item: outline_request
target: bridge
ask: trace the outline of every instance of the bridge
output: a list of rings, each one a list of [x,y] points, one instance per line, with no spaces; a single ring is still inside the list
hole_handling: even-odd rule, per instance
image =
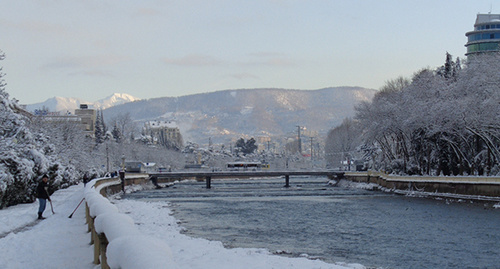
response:
[[[290,187],[290,176],[325,176],[332,179],[335,178],[339,179],[344,177],[344,171],[322,170],[314,170],[310,171],[304,170],[298,170],[270,171],[264,170],[250,171],[184,171],[166,172],[148,173],[151,178],[165,179],[194,178],[204,178],[206,183],[206,188],[211,189],[211,182],[212,178],[220,178],[263,177],[261,178],[270,177],[285,177],[285,187]]]

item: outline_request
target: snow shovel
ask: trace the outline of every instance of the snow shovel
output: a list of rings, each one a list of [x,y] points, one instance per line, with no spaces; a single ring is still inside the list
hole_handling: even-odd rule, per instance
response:
[[[84,200],[86,198],[83,198],[75,209],[69,216],[68,218],[72,218],[73,215]]]
[[[49,200],[51,206],[51,210],[54,215],[55,213],[53,209],[53,205],[51,200]]]

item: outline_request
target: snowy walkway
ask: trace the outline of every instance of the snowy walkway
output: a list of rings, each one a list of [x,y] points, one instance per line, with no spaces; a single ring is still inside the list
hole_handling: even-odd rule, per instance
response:
[[[93,247],[89,244],[90,238],[85,221],[85,207],[81,205],[71,219],[68,217],[83,197],[83,184],[58,191],[51,196],[56,214],[52,215],[49,202],[43,215],[48,219],[37,221],[38,200],[34,203],[19,205],[0,210],[0,267],[5,269],[16,268],[76,268],[96,268],[92,263]]]
[[[6,209],[0,210],[0,268],[30,268],[34,269],[59,268],[101,268],[92,264],[93,254],[93,246],[89,245],[90,238],[85,221],[85,211],[83,205],[78,209],[71,219],[68,217],[83,197],[83,184],[58,191],[51,196],[54,204],[55,215],[50,214],[50,204],[43,215],[49,218],[42,221],[35,221],[38,202],[10,207]],[[266,249],[245,249],[241,248],[227,249],[223,247],[222,243],[189,237],[180,233],[181,229],[173,217],[167,203],[163,202],[148,203],[139,201],[119,200],[113,200],[120,212],[129,214],[134,220],[139,230],[146,235],[150,235],[163,240],[170,246],[175,264],[180,268],[229,268],[327,268],[331,269],[354,268],[365,268],[360,265],[330,264],[317,260],[311,260],[304,258],[289,258],[270,254]]]

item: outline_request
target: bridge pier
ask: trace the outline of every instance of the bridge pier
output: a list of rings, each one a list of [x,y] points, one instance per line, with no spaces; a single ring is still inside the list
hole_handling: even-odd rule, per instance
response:
[[[289,175],[285,175],[285,186],[283,186],[287,188],[290,187],[289,182]]]
[[[206,178],[206,188],[209,189],[211,188],[211,176],[206,176],[205,180]]]

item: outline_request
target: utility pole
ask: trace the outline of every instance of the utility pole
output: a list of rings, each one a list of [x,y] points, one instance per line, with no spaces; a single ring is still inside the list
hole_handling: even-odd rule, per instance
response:
[[[301,131],[301,126],[297,125],[296,128],[297,126],[298,134],[298,149],[300,155],[302,153],[301,138],[300,129]]]
[[[313,160],[313,141],[314,137],[310,137],[310,142],[311,156],[311,163]]]
[[[310,146],[311,162],[311,167],[314,168],[313,155],[314,155],[313,146],[313,141],[314,137],[310,137]]]

